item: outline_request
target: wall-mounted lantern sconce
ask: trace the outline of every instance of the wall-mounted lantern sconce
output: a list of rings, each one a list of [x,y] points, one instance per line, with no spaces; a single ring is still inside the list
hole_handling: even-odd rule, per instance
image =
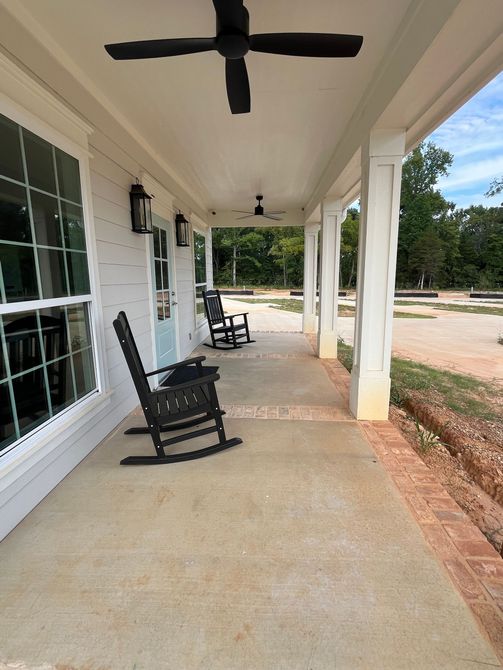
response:
[[[177,246],[184,247],[190,247],[189,222],[185,218],[183,214],[179,211],[175,218],[176,236]]]
[[[152,196],[148,195],[137,178],[137,183],[131,186],[130,194],[132,229],[134,232],[142,234],[152,234],[152,221],[151,202]]]

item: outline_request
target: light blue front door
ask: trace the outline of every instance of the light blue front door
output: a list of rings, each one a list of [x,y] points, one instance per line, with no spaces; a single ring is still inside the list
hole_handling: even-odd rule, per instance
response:
[[[152,260],[154,313],[157,369],[176,362],[177,358],[176,335],[176,299],[174,283],[170,223],[153,213],[153,232],[151,248]]]

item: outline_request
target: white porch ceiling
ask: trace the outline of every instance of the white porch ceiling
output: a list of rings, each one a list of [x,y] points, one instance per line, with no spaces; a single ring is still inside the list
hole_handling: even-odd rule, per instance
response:
[[[438,26],[425,23],[427,13],[419,11],[439,5],[431,0],[378,0],[248,0],[251,32],[310,31],[363,34],[365,43],[356,59],[333,59],[295,58],[249,52],[246,58],[252,94],[252,114],[233,116],[229,110],[225,91],[224,60],[215,52],[161,59],[115,62],[105,52],[103,44],[117,41],[189,36],[211,36],[215,34],[215,14],[211,0],[86,0],[0,0],[0,5],[39,41],[80,84],[92,83],[92,94],[130,123],[161,158],[201,210],[252,209],[256,192],[264,193],[266,209],[299,209],[309,204],[312,212],[321,184],[332,188],[331,175],[327,170],[337,160],[336,149],[343,144],[349,128],[357,126],[373,102],[372,88],[376,75],[392,57],[408,29],[413,34],[414,20],[431,26],[431,34],[424,41],[428,46],[455,8],[480,8],[479,0],[442,0],[443,9],[438,12]],[[7,51],[17,57],[46,81],[43,72],[38,73],[36,57],[12,37],[12,30],[0,27],[0,37]],[[497,10],[498,0],[484,0],[490,12],[479,27],[473,49],[481,53],[487,46],[487,29],[498,30],[490,13]],[[402,103],[395,113],[406,126],[417,120],[417,108],[408,111]],[[344,189],[354,188],[356,167],[343,175]],[[68,95],[65,99],[76,107],[94,126],[97,122]],[[392,90],[382,112],[397,95]],[[428,80],[423,71],[421,83],[427,89]],[[452,80],[456,73],[449,71],[444,77]],[[452,35],[442,44],[445,53]],[[50,83],[60,92],[59,80]],[[408,89],[415,91],[409,76]],[[423,107],[430,91],[425,90]]]

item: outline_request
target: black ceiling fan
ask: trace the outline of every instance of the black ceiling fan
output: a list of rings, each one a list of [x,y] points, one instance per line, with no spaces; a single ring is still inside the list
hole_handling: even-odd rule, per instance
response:
[[[229,104],[232,114],[250,113],[250,90],[247,70],[244,57],[249,50],[259,52],[296,56],[333,58],[338,57],[353,57],[357,55],[363,42],[363,37],[358,35],[315,33],[285,33],[249,34],[249,14],[242,0],[213,0],[216,13],[216,37],[162,39],[128,42],[104,45],[107,52],[116,60],[155,58],[188,54],[216,50],[226,59],[226,84]]]
[[[281,217],[276,216],[279,214],[284,214],[286,211],[265,211],[261,203],[263,199],[263,195],[258,194],[256,197],[258,203],[255,207],[253,212],[244,211],[240,210],[232,210],[233,212],[245,214],[245,216],[237,217],[236,220],[240,220],[250,218],[254,216],[262,216],[269,219],[280,221],[282,220]]]

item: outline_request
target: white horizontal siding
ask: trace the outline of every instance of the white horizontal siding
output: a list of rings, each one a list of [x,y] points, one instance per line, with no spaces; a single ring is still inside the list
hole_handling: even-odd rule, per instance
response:
[[[42,456],[21,471],[18,477],[6,482],[0,492],[0,540],[75,466],[138,405],[138,398],[113,327],[113,321],[119,311],[124,310],[128,316],[144,366],[148,371],[155,366],[153,353],[151,289],[148,260],[148,237],[131,232],[129,189],[134,180],[132,173],[140,174],[140,166],[132,166],[130,157],[124,159],[125,168],[105,156],[97,146],[91,146],[90,173],[91,195],[94,219],[94,241],[99,282],[99,312],[96,319],[103,325],[103,360],[106,383],[103,396],[82,410],[76,423],[70,418],[61,421],[54,431],[59,437],[54,447],[52,437],[42,444]],[[186,248],[174,247],[177,297],[178,306],[177,315],[180,347],[179,358],[187,357],[207,334],[207,328],[196,328],[195,317],[193,246]],[[211,252],[207,249],[207,257],[211,260]],[[121,456],[117,453],[117,467]]]

